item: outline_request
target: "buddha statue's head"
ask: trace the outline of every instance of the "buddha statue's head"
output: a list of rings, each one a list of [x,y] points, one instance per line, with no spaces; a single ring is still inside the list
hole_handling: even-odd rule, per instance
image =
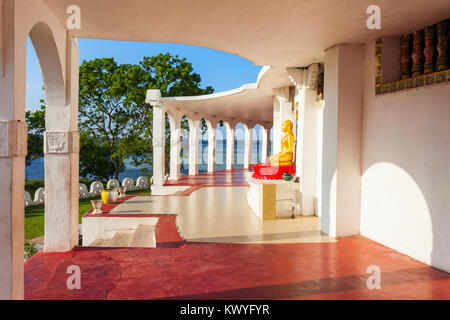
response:
[[[291,132],[293,127],[293,124],[291,120],[285,120],[282,125],[282,131],[286,133],[289,132]]]

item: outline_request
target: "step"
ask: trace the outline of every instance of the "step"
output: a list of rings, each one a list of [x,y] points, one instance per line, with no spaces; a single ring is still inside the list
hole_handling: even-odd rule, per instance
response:
[[[128,247],[148,247],[155,248],[156,246],[155,230],[155,226],[151,225],[139,225],[135,230],[131,236],[131,238],[128,244]]]
[[[128,245],[132,236],[132,233],[124,233],[120,232],[115,234],[113,238],[109,239],[98,239],[91,243],[90,246],[105,247],[128,247]]]

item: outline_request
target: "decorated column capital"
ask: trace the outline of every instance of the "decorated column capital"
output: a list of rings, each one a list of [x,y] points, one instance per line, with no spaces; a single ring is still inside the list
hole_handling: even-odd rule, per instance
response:
[[[161,93],[159,89],[151,89],[147,91],[146,99],[145,102],[153,106],[160,107],[161,107],[161,101],[160,103],[161,97]]]
[[[44,154],[62,154],[79,153],[79,132],[75,131],[66,131],[58,132],[52,131],[48,131],[44,133]]]
[[[0,158],[4,158],[20,156],[26,156],[27,152],[27,144],[28,126],[26,122],[17,121],[16,119],[11,121],[0,121]]]
[[[170,146],[173,147],[179,147],[181,144],[181,137],[178,136],[177,138],[173,137],[170,138]]]
[[[290,67],[286,69],[289,79],[296,88],[300,90],[303,85],[304,85],[303,81],[304,75],[303,77],[304,70],[300,68],[292,67]]]
[[[308,69],[307,82],[307,87],[312,90],[316,89],[318,80],[319,70],[319,64],[317,63],[313,63],[315,64],[311,64]]]

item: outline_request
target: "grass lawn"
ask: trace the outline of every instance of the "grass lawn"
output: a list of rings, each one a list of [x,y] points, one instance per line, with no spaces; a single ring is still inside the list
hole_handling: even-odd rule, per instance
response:
[[[40,236],[44,235],[44,203],[39,205],[31,206],[25,208],[25,239],[33,239]],[[93,208],[90,202],[91,199],[80,199],[79,204],[79,223],[81,223],[81,217],[90,210]],[[140,190],[136,191],[130,192],[130,194],[137,195],[150,195],[152,191],[148,190]],[[99,197],[95,197],[94,199],[99,199]]]
[[[136,195],[151,195],[151,190],[149,189],[147,190],[139,190],[133,191],[129,194]]]

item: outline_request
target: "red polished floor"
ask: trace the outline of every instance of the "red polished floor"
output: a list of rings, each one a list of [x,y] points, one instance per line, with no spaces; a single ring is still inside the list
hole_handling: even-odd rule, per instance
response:
[[[432,268],[360,236],[343,238],[338,243],[296,244],[251,244],[185,243],[176,234],[172,218],[163,222],[159,231],[165,238],[158,241],[158,248],[77,248],[67,253],[37,254],[25,263],[25,299],[32,299],[314,299],[450,299],[450,274]],[[66,286],[68,275],[65,270],[71,265],[78,265],[81,270],[81,290],[69,290]],[[367,267],[375,264],[381,268],[381,289],[368,290],[366,283],[370,275],[366,273]]]
[[[230,244],[185,242],[178,234],[174,215],[158,215],[159,219],[155,229],[157,248],[105,248],[77,247],[72,252],[48,254],[39,253],[25,262],[25,299],[32,299],[450,299],[450,274],[435,269],[363,237],[358,236],[342,238],[336,243],[292,244]],[[204,186],[228,186],[245,185],[244,170],[234,170],[185,177],[169,184]],[[66,271],[70,265],[78,265],[81,271],[81,290],[67,290],[66,280],[70,276]],[[367,289],[367,268],[373,264],[381,268],[381,289]]]
[[[211,187],[216,186],[248,186],[244,174],[249,171],[245,169],[235,169],[231,170],[223,170],[217,171],[213,173],[201,173],[197,175],[193,176],[187,175],[182,176],[179,180],[173,181],[167,181],[166,185],[194,185],[198,186],[198,185]]]

